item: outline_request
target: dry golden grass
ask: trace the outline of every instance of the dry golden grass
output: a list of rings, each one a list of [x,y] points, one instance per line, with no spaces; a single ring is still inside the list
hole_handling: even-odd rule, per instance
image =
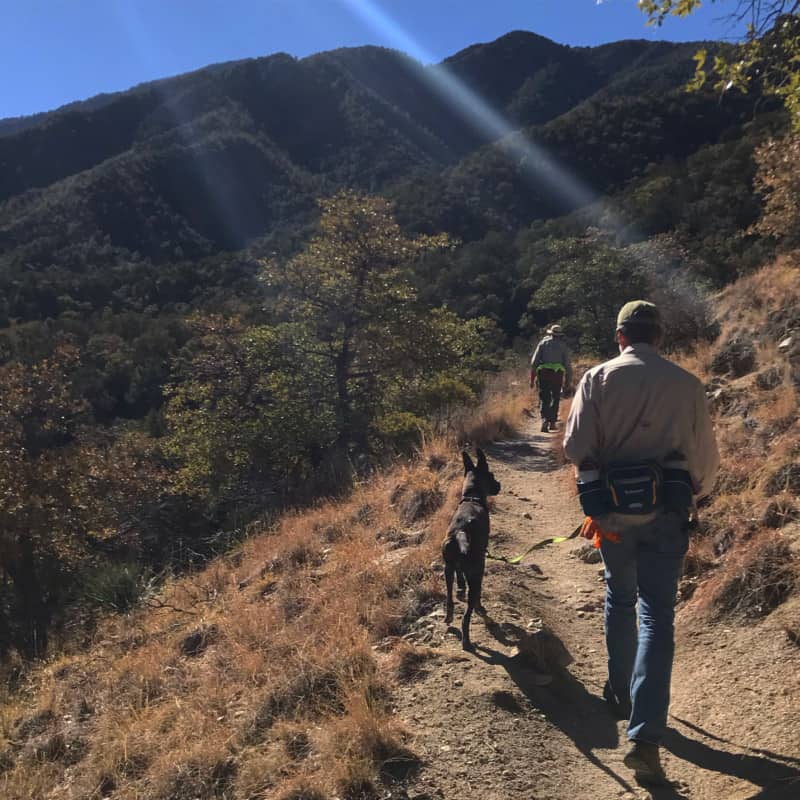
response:
[[[720,293],[716,304],[719,318],[722,323],[722,333],[723,337],[732,330],[742,329],[762,330],[770,319],[787,311],[800,307],[800,256],[796,253],[789,253],[751,274],[740,279]]]
[[[709,376],[711,363],[714,352],[714,348],[712,344],[707,342],[700,342],[690,352],[682,354],[677,360],[684,368],[702,380],[707,380]]]
[[[391,717],[391,693],[401,663],[411,664],[408,645],[400,638],[410,624],[442,599],[442,579],[431,567],[460,492],[461,470],[456,437],[477,443],[515,429],[525,395],[490,396],[474,430],[465,425],[452,439],[427,443],[416,459],[359,485],[343,502],[323,502],[308,511],[290,513],[200,572],[170,582],[145,606],[102,620],[89,647],[77,647],[28,672],[21,687],[0,697],[0,797],[11,800],[56,796],[68,800],[111,796],[125,800],[193,800],[197,798],[353,798],[415,766],[405,733]],[[418,505],[398,501],[423,497]]]
[[[519,375],[507,372],[495,379],[488,390],[486,398],[478,410],[468,412],[453,422],[452,438],[460,445],[480,446],[512,436],[517,428],[525,408],[529,408],[532,402],[530,390],[527,385],[527,377],[521,371]]]
[[[785,539],[774,533],[763,535],[743,543],[732,551],[723,570],[719,571],[710,582],[708,598],[714,611],[721,616],[734,616],[753,619],[765,616],[789,597],[796,589],[800,580],[800,571]]]
[[[800,457],[800,406],[786,356],[776,347],[800,309],[800,269],[796,255],[788,255],[731,285],[716,298],[722,334],[717,342],[699,346],[693,353],[682,356],[679,363],[705,381],[712,379],[711,362],[721,343],[735,333],[752,338],[756,348],[757,372],[737,379],[728,378],[714,385],[723,385],[721,398],[711,405],[722,461],[715,492],[701,514],[701,534],[693,538],[687,562],[689,575],[707,579],[695,598],[714,613],[753,617],[767,612],[789,594],[796,586],[794,557],[770,527],[792,519],[793,500],[782,495],[773,501],[775,474]],[[772,503],[772,521],[768,515]]]

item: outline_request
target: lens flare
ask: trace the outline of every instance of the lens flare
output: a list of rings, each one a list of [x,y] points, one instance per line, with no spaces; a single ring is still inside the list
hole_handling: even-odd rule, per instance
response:
[[[444,64],[426,67],[420,66],[420,74],[446,103],[469,124],[517,161],[523,172],[563,201],[566,206],[577,207],[585,206],[597,199],[597,195],[568,171],[551,155],[521,132],[507,119],[492,107]],[[423,64],[431,64],[433,58],[393,20],[371,0],[340,0],[353,12],[397,47]]]
[[[491,141],[493,146],[508,154],[531,183],[563,203],[567,212],[579,210],[587,225],[609,233],[621,244],[638,243],[631,255],[648,272],[652,267],[652,262],[667,253],[679,265],[683,255],[668,242],[657,243],[640,234],[635,225],[622,220],[609,200],[600,196],[549,153],[482,98],[443,63],[434,65],[432,56],[372,0],[338,0],[396,47],[418,61],[420,74],[446,104],[467,123]]]

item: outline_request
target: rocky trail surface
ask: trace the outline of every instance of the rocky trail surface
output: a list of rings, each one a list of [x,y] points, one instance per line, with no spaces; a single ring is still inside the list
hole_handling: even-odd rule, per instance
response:
[[[662,754],[672,786],[649,789],[638,784],[622,762],[627,745],[624,723],[612,717],[600,695],[606,672],[603,627],[604,582],[600,563],[587,563],[577,555],[582,539],[537,548],[518,565],[489,560],[484,586],[484,603],[489,616],[473,618],[474,653],[462,652],[457,628],[445,626],[441,608],[421,620],[414,641],[424,654],[398,693],[397,711],[412,734],[419,763],[405,782],[411,800],[467,800],[605,800],[611,798],[713,800],[800,800],[800,686],[797,650],[769,618],[757,626],[729,628],[708,622],[687,602],[678,613],[677,644],[669,734]],[[499,443],[488,451],[490,465],[503,486],[492,511],[491,554],[509,558],[550,537],[567,535],[582,519],[566,473],[553,454],[554,434],[533,433],[532,428],[515,441]],[[456,625],[465,606],[456,604]]]

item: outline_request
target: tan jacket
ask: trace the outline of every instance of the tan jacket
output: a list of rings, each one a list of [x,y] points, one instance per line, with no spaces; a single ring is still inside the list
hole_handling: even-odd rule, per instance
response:
[[[677,452],[685,457],[698,495],[708,494],[713,487],[719,465],[719,455],[702,384],[695,376],[662,357],[649,345],[635,344],[616,357],[588,371],[579,384],[566,425],[564,447],[567,458],[577,466],[588,459],[601,467],[608,464],[651,460],[662,463],[667,456]]]

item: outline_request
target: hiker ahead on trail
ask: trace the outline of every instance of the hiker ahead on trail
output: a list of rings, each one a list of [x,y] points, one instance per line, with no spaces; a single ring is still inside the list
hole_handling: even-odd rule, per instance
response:
[[[678,584],[688,546],[690,516],[694,506],[694,497],[711,491],[720,460],[701,382],[694,376],[659,355],[655,349],[661,337],[661,322],[657,307],[642,300],[625,304],[618,315],[616,334],[620,355],[586,372],[579,385],[566,426],[564,447],[567,458],[578,467],[578,491],[587,520],[583,530],[599,545],[606,571],[605,631],[608,654],[608,678],[603,697],[621,717],[629,719],[628,736],[633,744],[624,761],[642,779],[664,780],[658,749],[666,728],[674,647],[674,609]],[[638,634],[636,622],[637,598],[639,618]]]
[[[555,428],[562,389],[571,385],[572,377],[572,369],[569,351],[563,340],[561,326],[556,324],[548,328],[545,336],[538,344],[531,360],[530,371],[530,387],[538,386],[543,433]]]

